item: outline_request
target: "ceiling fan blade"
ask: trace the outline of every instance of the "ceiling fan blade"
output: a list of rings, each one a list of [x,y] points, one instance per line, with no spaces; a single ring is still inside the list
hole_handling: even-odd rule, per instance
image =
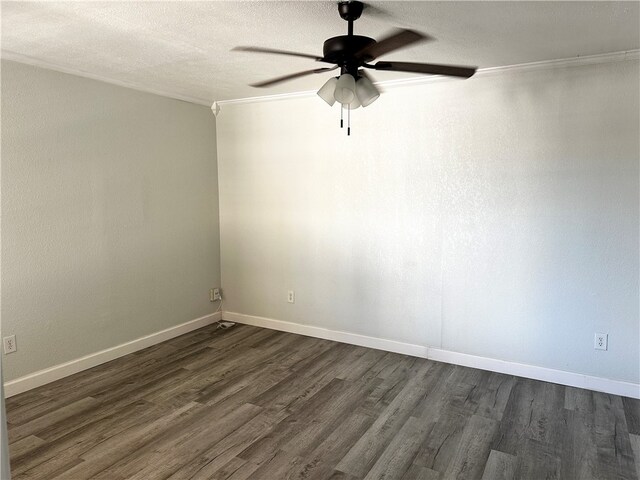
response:
[[[324,59],[315,55],[283,50],[267,48],[260,47],[246,46],[233,47],[232,51],[239,51],[257,53],[262,53],[283,55],[299,57],[312,59],[316,61],[321,61]]]
[[[426,74],[451,76],[468,78],[475,74],[477,68],[473,67],[446,65],[419,63],[401,62],[378,62],[374,65],[370,66],[376,70],[387,71],[409,72]]]
[[[320,68],[309,70],[299,72],[282,76],[261,82],[250,85],[253,87],[258,87],[258,88],[271,86],[279,83],[295,79],[304,76],[312,74],[322,73],[334,70],[339,67],[337,66],[334,67]]]
[[[424,41],[433,38],[416,31],[405,29],[399,29],[390,35],[363,49],[356,53],[355,57],[369,60],[377,58],[385,54],[405,47],[420,41]]]

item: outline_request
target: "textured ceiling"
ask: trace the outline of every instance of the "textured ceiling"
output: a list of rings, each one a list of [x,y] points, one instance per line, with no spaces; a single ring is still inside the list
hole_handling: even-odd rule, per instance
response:
[[[305,59],[229,51],[236,45],[254,45],[321,54],[323,41],[330,36],[346,34],[346,23],[338,15],[335,2],[1,2],[3,57],[123,84],[207,103],[214,101],[320,88],[324,80],[319,75],[300,79],[273,88],[259,89],[248,87],[248,83],[318,66],[315,62]],[[475,65],[482,68],[636,49],[640,48],[640,2],[410,2],[372,2],[355,26],[355,33],[379,38],[393,26],[408,27],[428,33],[437,39],[381,58],[386,59]],[[377,71],[376,79],[385,80],[410,76]]]

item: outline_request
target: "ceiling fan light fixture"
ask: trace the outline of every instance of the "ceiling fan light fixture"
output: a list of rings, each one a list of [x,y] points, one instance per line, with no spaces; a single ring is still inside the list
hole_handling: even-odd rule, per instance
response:
[[[336,100],[334,95],[338,81],[338,77],[332,77],[323,85],[317,93],[317,95],[325,101],[329,106],[333,106]]]
[[[335,91],[334,96],[335,100],[344,105],[347,105],[351,103],[356,95],[355,93],[356,87],[355,80],[353,76],[347,73],[340,76],[337,82]]]
[[[360,102],[363,107],[367,106],[374,102],[380,96],[380,92],[370,80],[366,77],[360,77],[356,83],[356,95]]]

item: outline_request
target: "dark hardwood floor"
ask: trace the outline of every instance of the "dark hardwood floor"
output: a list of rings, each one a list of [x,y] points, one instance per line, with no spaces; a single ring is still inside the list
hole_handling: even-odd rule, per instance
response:
[[[446,364],[344,344],[247,326],[217,331],[213,325],[9,399],[7,404],[12,468],[14,479],[258,479],[262,480],[303,479],[355,480],[360,479],[637,479],[640,468],[640,401],[626,398]]]

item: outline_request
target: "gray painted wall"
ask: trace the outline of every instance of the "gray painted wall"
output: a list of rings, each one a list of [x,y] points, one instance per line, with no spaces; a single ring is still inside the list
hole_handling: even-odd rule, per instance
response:
[[[215,305],[209,302],[209,289],[220,285],[218,209],[215,120],[208,108],[64,74],[5,61],[2,65],[2,335],[16,334],[18,351],[4,357],[4,373],[6,381],[153,333],[213,312]]]
[[[338,127],[339,113],[315,97],[223,106],[217,119],[221,217],[222,272],[226,311],[255,315],[510,361],[638,383],[640,379],[639,304],[639,67],[637,59],[616,63],[512,71],[388,90],[375,104],[352,113],[352,137]],[[594,351],[594,332],[609,332],[609,351]],[[296,304],[286,303],[289,289],[296,291]]]

